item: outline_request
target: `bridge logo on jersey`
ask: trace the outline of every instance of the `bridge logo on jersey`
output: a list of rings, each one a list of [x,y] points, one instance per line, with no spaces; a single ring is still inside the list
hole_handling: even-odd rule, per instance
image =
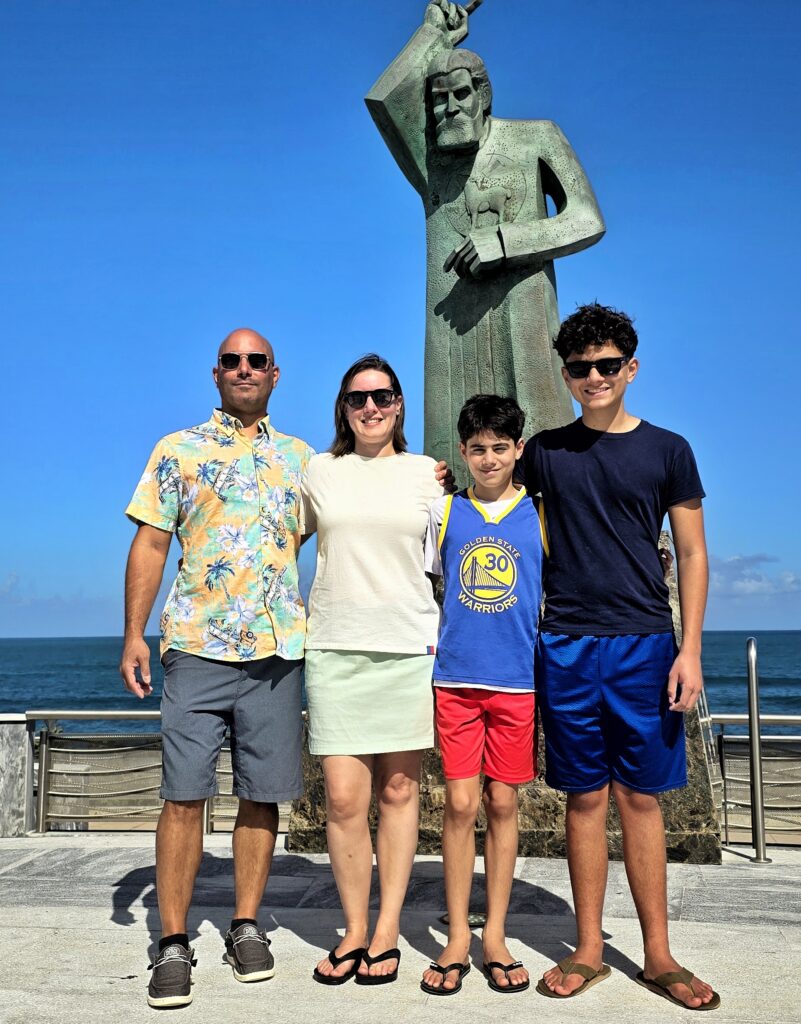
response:
[[[477,612],[501,612],[517,603],[517,598],[514,592],[517,576],[516,560],[520,557],[519,553],[511,544],[494,542],[478,538],[460,550],[462,558],[459,571],[461,590],[459,597],[460,603]]]

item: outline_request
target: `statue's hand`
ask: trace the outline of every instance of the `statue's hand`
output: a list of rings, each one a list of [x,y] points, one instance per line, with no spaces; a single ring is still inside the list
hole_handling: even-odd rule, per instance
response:
[[[478,277],[498,267],[503,261],[504,253],[498,227],[474,228],[461,245],[454,249],[444,264],[444,271],[454,270],[460,277]]]
[[[452,46],[456,46],[468,36],[468,14],[463,6],[444,0],[436,0],[429,4],[425,12],[424,23],[436,28],[446,34]]]

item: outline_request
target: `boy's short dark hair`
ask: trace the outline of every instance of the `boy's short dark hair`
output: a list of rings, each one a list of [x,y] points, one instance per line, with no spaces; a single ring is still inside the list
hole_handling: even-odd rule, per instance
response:
[[[525,420],[525,414],[514,398],[490,394],[479,394],[473,396],[465,402],[458,417],[457,428],[461,443],[466,444],[470,438],[486,432],[491,432],[500,437],[506,437],[517,443],[522,437]]]
[[[578,307],[574,313],[563,321],[554,343],[554,347],[564,363],[570,355],[580,355],[588,349],[614,344],[626,358],[631,358],[637,349],[638,339],[632,320],[628,315],[611,307],[604,306],[595,302]]]

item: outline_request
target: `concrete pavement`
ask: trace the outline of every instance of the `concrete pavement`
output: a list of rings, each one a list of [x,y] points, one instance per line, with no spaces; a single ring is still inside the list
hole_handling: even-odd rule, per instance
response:
[[[336,942],[342,916],[326,856],[277,852],[260,922],[270,932],[277,970],[273,980],[253,985],[238,984],[222,960],[223,936],[230,920],[231,876],[230,835],[208,836],[190,923],[197,959],[193,1004],[168,1013],[185,1022],[283,1021],[292,1024],[415,1022],[579,1021],[623,1024],[686,1019],[689,1013],[647,992],[632,981],[641,961],[640,933],[621,864],[611,863],[605,921],[611,978],[574,1001],[545,1000],[533,991],[512,995],[493,994],[480,972],[481,948],[477,936],[472,952],[474,967],[457,997],[428,997],[418,988],[422,970],[444,943],[442,869],[440,858],[417,858],[399,941],[403,956],[398,983],[377,988],[319,986],[310,977],[315,962]],[[0,841],[0,1020],[3,1024],[153,1021],[158,1013],[145,1004],[148,955],[158,937],[152,834],[53,834]],[[669,895],[673,948],[680,961],[716,986],[723,1001],[712,1020],[742,1024],[799,1024],[801,1020],[801,850],[770,848],[774,864],[754,867],[742,854],[726,853],[723,866],[669,865]],[[565,862],[522,858],[517,865],[509,922],[510,949],[527,964],[534,980],[554,961],[564,956],[574,939],[574,919]],[[476,907],[483,897],[483,866],[479,860],[474,895]]]

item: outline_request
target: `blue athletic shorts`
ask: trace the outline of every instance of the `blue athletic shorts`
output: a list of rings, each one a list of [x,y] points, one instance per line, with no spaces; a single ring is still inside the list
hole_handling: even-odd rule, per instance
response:
[[[542,717],[546,748],[546,782],[553,788],[567,792],[590,792],[615,780],[637,792],[654,793],[684,786],[687,780],[683,714],[669,710],[666,689],[669,672],[677,652],[673,634],[574,637],[541,632],[538,642],[536,665],[537,698]]]

